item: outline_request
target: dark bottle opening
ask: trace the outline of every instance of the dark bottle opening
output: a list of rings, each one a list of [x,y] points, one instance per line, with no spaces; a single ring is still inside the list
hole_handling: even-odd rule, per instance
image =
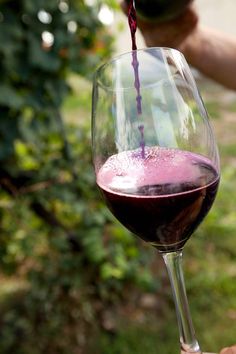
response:
[[[161,22],[167,21],[180,15],[183,11],[193,0],[135,0],[135,6],[138,16],[144,19],[149,20],[153,20]],[[129,4],[131,0],[126,0],[127,4]]]

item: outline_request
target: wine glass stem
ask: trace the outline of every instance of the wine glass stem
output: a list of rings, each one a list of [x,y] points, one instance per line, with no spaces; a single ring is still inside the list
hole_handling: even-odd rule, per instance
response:
[[[184,279],[182,267],[182,251],[173,252],[167,253],[162,254],[168,273],[170,281],[174,299],[176,310],[178,324],[180,336],[181,352],[182,354],[187,353],[193,353],[202,354],[200,347],[196,339],[193,325],[190,313],[186,292]]]

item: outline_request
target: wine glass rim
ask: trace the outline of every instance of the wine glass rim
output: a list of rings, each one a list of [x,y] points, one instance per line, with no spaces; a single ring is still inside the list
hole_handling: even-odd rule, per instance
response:
[[[154,47],[142,48],[125,52],[114,56],[112,57],[104,63],[99,66],[95,71],[94,76],[94,80],[98,77],[100,73],[102,73],[105,69],[107,67],[124,57],[128,55],[131,55],[136,52],[136,53],[141,52],[149,52],[156,51],[161,53],[162,52],[177,53],[183,59],[185,59],[183,53],[176,49],[170,47],[166,47],[162,46],[164,47]],[[104,88],[108,89],[109,87],[99,82],[99,85],[103,87]]]

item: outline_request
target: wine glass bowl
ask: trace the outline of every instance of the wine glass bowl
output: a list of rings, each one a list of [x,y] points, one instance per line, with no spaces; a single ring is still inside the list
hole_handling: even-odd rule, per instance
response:
[[[219,182],[219,160],[216,142],[205,108],[193,77],[186,61],[179,51],[167,48],[150,48],[123,54],[113,59],[99,68],[94,75],[92,115],[92,141],[93,159],[97,184],[101,191],[108,207],[118,220],[129,230],[155,247],[162,256],[166,264],[173,292],[180,334],[181,350],[186,353],[201,353],[200,348],[195,336],[185,290],[181,264],[182,250],[186,242],[210,210],[215,198]]]

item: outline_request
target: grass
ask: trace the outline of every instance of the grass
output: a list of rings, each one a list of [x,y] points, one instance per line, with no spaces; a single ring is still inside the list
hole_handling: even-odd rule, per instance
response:
[[[115,339],[107,334],[106,334],[97,339],[97,349],[96,353],[111,354],[128,354],[132,353],[141,354],[145,353],[154,354],[158,353],[173,354],[176,349],[176,341],[172,341],[174,337],[177,341],[177,335],[176,326],[173,326],[170,319],[166,319],[165,325],[159,326],[155,323],[154,325],[150,323],[144,326],[138,325],[134,323],[125,324],[119,331]],[[155,321],[158,323],[158,320]]]
[[[236,120],[236,96],[217,86],[202,84],[201,90],[210,114],[219,145],[221,159],[222,173],[220,188],[216,201],[210,213],[185,248],[184,269],[187,289],[191,311],[196,332],[203,349],[210,352],[219,352],[220,348],[236,343],[236,240],[236,211],[235,207],[236,195],[235,183],[236,177]],[[173,301],[167,275],[163,263],[158,260],[153,263],[153,274],[158,281],[157,293],[147,293],[137,289],[138,295],[138,300],[133,302],[131,295],[127,291],[122,308],[110,310],[109,316],[115,321],[115,328],[111,331],[96,329],[91,335],[86,353],[75,353],[79,354],[172,354],[179,353],[178,332]],[[90,120],[91,100],[91,85],[73,76],[71,80],[74,91],[66,101],[63,110],[66,121],[82,123],[85,118]],[[6,279],[1,279],[2,285],[0,291],[0,310],[6,298],[14,295],[17,289],[21,290],[23,285],[16,279],[12,282]],[[143,306],[143,301],[147,298],[152,299],[151,304]],[[49,352],[45,354],[55,354]]]
[[[83,124],[85,118],[86,119],[90,120],[91,114],[91,94],[92,92],[91,83],[77,76],[72,75],[69,79],[69,83],[72,89],[72,91],[65,101],[63,108],[63,116],[67,122],[75,122],[78,124]]]
[[[232,128],[236,122],[236,95],[217,86],[210,84],[201,88],[206,97],[206,106],[209,112],[219,145],[222,170],[221,183],[216,201],[210,213],[185,248],[184,269],[187,289],[191,311],[198,339],[203,349],[210,352],[218,352],[222,348],[236,343],[236,249],[235,245],[236,229],[236,191],[235,187],[236,173],[236,129]],[[134,354],[142,353],[157,354],[161,353],[170,354],[179,353],[178,336],[177,326],[170,288],[165,284],[165,289],[156,296],[164,296],[164,309],[160,312],[154,308],[146,312],[137,305],[136,311],[143,311],[143,324],[138,324],[135,316],[124,319],[118,324],[116,334],[112,335],[100,332],[95,339],[96,346],[91,349],[91,353],[112,354]],[[233,114],[235,121],[231,119]]]

